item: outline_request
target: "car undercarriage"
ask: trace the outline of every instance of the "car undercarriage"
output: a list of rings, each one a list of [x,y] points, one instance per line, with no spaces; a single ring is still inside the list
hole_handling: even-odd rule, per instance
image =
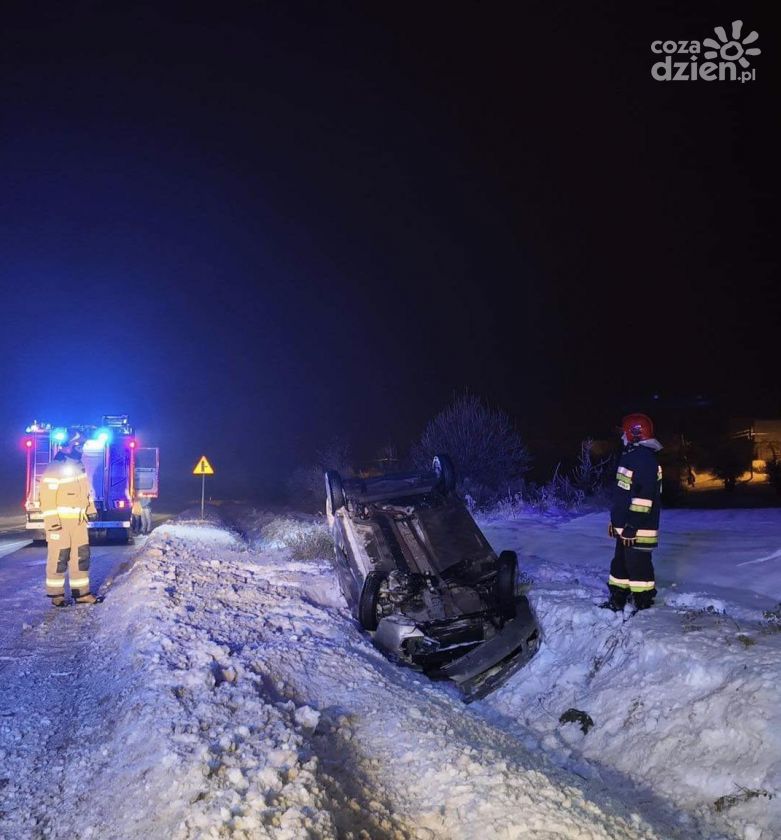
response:
[[[336,568],[342,593],[360,624],[373,635],[374,644],[393,659],[438,678],[447,678],[459,684],[466,699],[475,699],[493,688],[533,657],[539,644],[539,630],[525,594],[517,593],[517,557],[513,551],[496,555],[456,492],[454,468],[445,455],[435,457],[432,472],[394,474],[367,479],[344,479],[332,470],[326,473],[327,509],[335,544]]]

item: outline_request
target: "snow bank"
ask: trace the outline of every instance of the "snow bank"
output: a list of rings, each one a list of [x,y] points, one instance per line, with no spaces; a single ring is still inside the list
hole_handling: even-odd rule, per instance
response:
[[[524,572],[534,580],[529,596],[542,627],[544,642],[537,658],[481,705],[486,714],[515,721],[537,733],[543,746],[564,766],[575,766],[606,780],[616,773],[738,837],[781,837],[781,631],[770,606],[779,604],[780,579],[781,511],[700,512],[672,511],[665,515],[663,546],[655,555],[660,594],[656,608],[630,618],[594,606],[603,599],[612,543],[603,537],[604,516],[589,516],[567,523],[487,523],[484,529],[496,548],[516,548]],[[585,735],[576,724],[561,725],[559,717],[571,707],[587,712],[595,724]],[[763,565],[763,575],[741,571],[757,560]]]
[[[206,523],[187,515],[158,528],[125,571],[106,587],[106,602],[94,609],[51,611],[40,624],[28,628],[5,677],[17,701],[14,717],[0,719],[3,836],[18,838],[360,838],[555,838],[563,840],[606,838],[739,838],[765,840],[781,836],[778,800],[761,795],[779,791],[779,624],[761,613],[773,599],[748,587],[728,586],[730,564],[773,568],[781,529],[770,519],[759,532],[739,518],[713,542],[718,523],[681,519],[676,525],[683,554],[659,551],[660,606],[631,618],[598,610],[609,548],[600,518],[554,523],[536,520],[493,523],[485,529],[497,548],[520,548],[545,639],[540,653],[502,689],[479,703],[464,707],[452,685],[430,681],[385,659],[347,614],[328,557],[294,557],[297,534],[316,534],[317,522],[236,510],[210,513]],[[588,732],[559,718],[570,708],[587,713],[594,723]],[[714,587],[701,574],[709,562],[720,582]],[[735,553],[720,554],[716,546],[735,546]]]

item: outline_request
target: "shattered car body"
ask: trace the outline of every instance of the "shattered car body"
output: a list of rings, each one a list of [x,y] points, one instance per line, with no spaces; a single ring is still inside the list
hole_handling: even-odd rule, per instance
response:
[[[468,701],[493,689],[534,655],[539,645],[539,629],[525,595],[516,594],[517,557],[513,551],[496,555],[455,490],[455,473],[447,456],[436,456],[431,472],[394,474],[365,479],[343,479],[334,470],[326,473],[327,512],[335,544],[336,566],[341,591],[359,623],[374,634],[374,643],[391,657],[436,677],[446,677],[457,683]]]

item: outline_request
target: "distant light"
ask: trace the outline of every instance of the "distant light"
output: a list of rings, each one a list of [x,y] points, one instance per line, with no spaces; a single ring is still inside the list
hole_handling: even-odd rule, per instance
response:
[[[52,433],[52,439],[56,442],[61,443],[65,441],[67,437],[67,431],[64,429],[55,429]]]
[[[31,448],[33,444],[33,441],[29,439],[28,438],[25,442],[25,446],[28,448]]]
[[[131,440],[129,443],[130,448],[133,449],[136,447],[136,442],[135,440]]]

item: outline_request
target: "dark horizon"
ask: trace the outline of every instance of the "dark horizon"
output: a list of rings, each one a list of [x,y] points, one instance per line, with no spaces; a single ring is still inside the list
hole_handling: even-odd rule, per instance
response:
[[[270,493],[336,433],[350,440],[362,460],[390,440],[403,452],[453,394],[468,390],[511,413],[527,441],[608,436],[624,410],[653,410],[653,398],[708,396],[729,415],[781,417],[779,356],[777,105],[779,38],[764,4],[705,4],[678,9],[660,1],[640,8],[447,5],[410,9],[239,4],[219,13],[139,4],[121,12],[93,3],[18,9],[4,20],[2,60],[2,331],[0,341],[2,493],[9,503],[21,495],[19,440],[29,421],[96,422],[102,414],[129,413],[145,442],[162,447],[163,488],[185,482],[202,453],[216,465],[215,486],[232,495]],[[739,16],[759,34],[756,79],[749,83],[657,82],[650,77],[653,39],[704,39]]]

